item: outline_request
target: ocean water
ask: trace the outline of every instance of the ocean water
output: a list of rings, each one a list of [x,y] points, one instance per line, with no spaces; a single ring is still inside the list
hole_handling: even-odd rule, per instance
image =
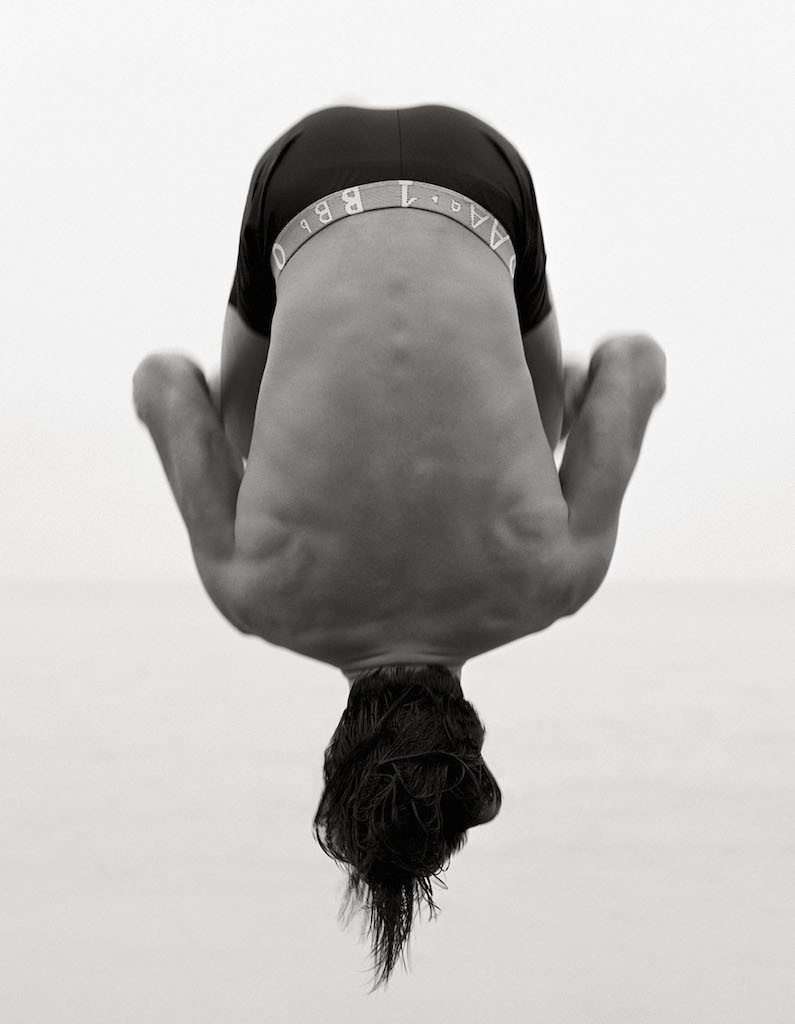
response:
[[[320,794],[323,751],[347,700],[347,682],[338,671],[235,633],[211,606],[198,584],[6,587],[0,596],[0,1019],[6,1024],[123,1024],[369,1021],[542,1022],[546,1024],[788,1024],[795,1019],[795,590],[783,586],[612,584],[608,582],[583,610],[546,631],[466,663],[461,684],[487,726],[484,754],[502,787],[504,803],[497,820],[473,831],[434,893],[441,915],[415,923],[408,972],[399,967],[387,990],[368,995],[369,961],[356,921],[344,931],[336,919],[346,878],[315,844],[310,826]]]

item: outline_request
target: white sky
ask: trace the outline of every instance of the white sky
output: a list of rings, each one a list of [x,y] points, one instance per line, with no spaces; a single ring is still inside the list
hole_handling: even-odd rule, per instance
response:
[[[126,5],[5,1],[0,19],[0,92],[3,97],[1,323],[7,370],[2,385],[0,580],[80,578],[194,578],[187,538],[150,440],[132,414],[130,377],[140,357],[152,349],[186,349],[208,368],[217,361],[243,206],[253,164],[274,138],[310,110],[340,101],[380,107],[449,102],[487,120],[515,143],[534,173],[548,253],[547,261],[566,350],[586,356],[600,334],[633,327],[655,334],[669,355],[669,390],[655,417],[627,496],[611,575],[615,578],[792,580],[794,310],[792,17],[783,2],[602,2],[318,4],[148,0]]]

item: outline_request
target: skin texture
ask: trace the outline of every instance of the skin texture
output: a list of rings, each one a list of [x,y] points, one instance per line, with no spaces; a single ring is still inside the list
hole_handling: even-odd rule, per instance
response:
[[[500,260],[475,236],[443,216],[401,209],[372,211],[332,226],[295,252],[280,277],[270,339],[251,331],[233,309],[228,310],[220,378],[207,383],[201,370],[186,356],[160,352],[144,359],[133,378],[137,414],[150,430],[190,537],[198,572],[213,602],[239,630],[352,673],[380,664],[441,662],[458,670],[469,658],[544,628],[581,607],[601,584],[613,554],[620,507],[653,408],[665,390],[665,358],[658,344],[643,334],[607,336],[593,353],[589,367],[561,366],[554,310],[531,337],[520,335],[512,282]],[[562,426],[569,438],[559,474],[552,453]]]

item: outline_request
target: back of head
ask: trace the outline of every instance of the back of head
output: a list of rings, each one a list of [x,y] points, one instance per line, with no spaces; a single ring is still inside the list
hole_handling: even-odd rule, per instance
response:
[[[386,984],[409,938],[415,912],[427,900],[431,919],[439,909],[433,901],[432,877],[446,888],[440,877],[451,856],[465,845],[467,829],[495,816],[501,804],[501,790],[480,754],[486,731],[473,706],[464,699],[458,679],[442,665],[393,665],[370,670],[355,676],[346,708],[325,752],[323,792],[313,824],[315,837],[326,854],[341,863],[349,875],[341,916],[360,908],[367,913],[376,978],[374,989]]]

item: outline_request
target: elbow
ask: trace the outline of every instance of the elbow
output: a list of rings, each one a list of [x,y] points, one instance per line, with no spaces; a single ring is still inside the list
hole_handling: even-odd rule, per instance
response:
[[[566,592],[565,607],[561,617],[571,617],[582,608],[596,593],[605,579],[611,563],[615,542],[615,535],[578,543],[572,561],[572,567]]]

